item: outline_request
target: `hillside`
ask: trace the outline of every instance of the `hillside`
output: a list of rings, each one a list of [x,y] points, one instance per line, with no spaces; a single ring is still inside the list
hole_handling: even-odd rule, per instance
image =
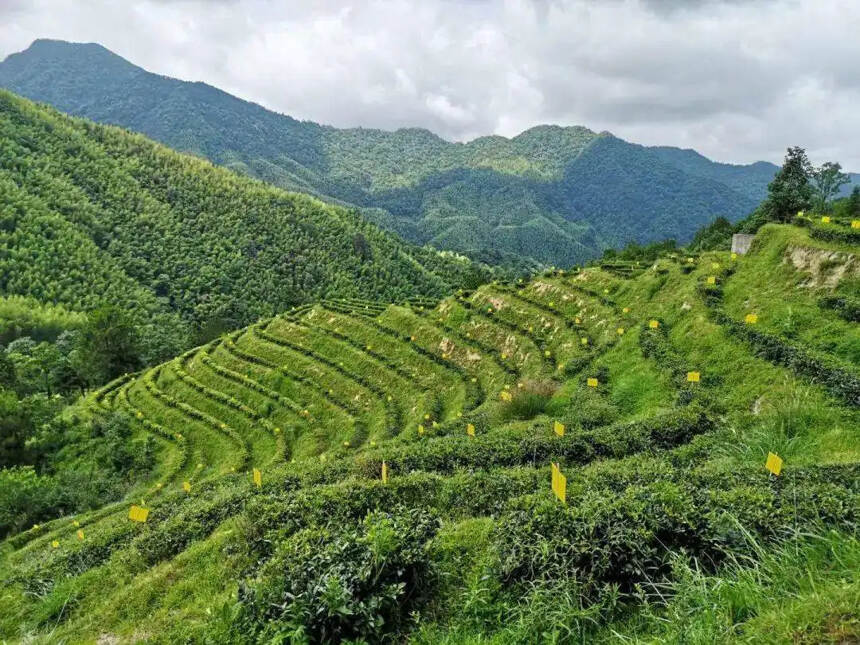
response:
[[[524,258],[548,264],[569,265],[595,256],[607,246],[620,246],[630,240],[645,242],[671,237],[685,243],[702,226],[720,215],[734,222],[749,213],[760,201],[777,166],[764,163],[741,166],[714,163],[692,151],[643,147],[582,127],[538,126],[510,139],[499,136],[483,137],[467,143],[451,143],[423,129],[404,129],[393,132],[369,129],[338,129],[277,114],[202,83],[190,83],[149,73],[98,45],[38,40],[31,47],[0,62],[0,85],[31,99],[49,103],[65,112],[141,132],[168,145],[282,187],[317,195],[329,201],[358,205],[366,217],[413,242],[500,261]]]
[[[760,230],[750,255],[734,258],[727,251],[658,259],[651,267],[617,263],[576,272],[555,272],[514,284],[492,283],[441,301],[394,305],[357,298],[325,299],[280,313],[92,393],[80,404],[79,417],[126,419],[135,441],[150,438],[149,458],[124,500],[80,516],[44,517],[2,543],[0,638],[31,642],[313,642],[363,639],[369,642],[472,643],[566,642],[853,642],[860,637],[860,544],[856,530],[860,501],[860,329],[857,324],[860,248],[851,229],[836,221],[810,229],[771,224]],[[565,476],[565,504],[551,492],[551,463]],[[778,477],[764,468],[769,452],[784,460]],[[143,523],[129,519],[131,503],[149,511]]]
[[[378,298],[395,301],[421,295],[439,297],[479,270],[466,260],[409,245],[366,222],[354,211],[283,191],[170,150],[139,135],[69,117],[0,91],[0,291],[83,312],[108,303],[133,312],[154,334],[173,329],[158,342],[168,344],[165,356],[172,355],[169,339],[220,320],[236,328],[294,305],[326,297]]]

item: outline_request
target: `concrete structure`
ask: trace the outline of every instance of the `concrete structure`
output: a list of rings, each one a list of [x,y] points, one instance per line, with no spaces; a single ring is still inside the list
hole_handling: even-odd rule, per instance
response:
[[[755,236],[751,234],[733,234],[732,238],[731,251],[740,255],[746,254],[749,250]]]

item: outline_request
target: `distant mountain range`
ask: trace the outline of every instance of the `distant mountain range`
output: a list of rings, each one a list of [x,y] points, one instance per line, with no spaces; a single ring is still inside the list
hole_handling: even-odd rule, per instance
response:
[[[339,129],[281,115],[202,83],[185,82],[147,72],[99,45],[37,39],[26,51],[9,56],[0,66],[0,86],[74,115],[135,130],[173,147],[282,187],[358,207],[365,217],[413,242],[456,251],[490,262],[522,261],[561,265],[578,263],[610,246],[672,238],[684,243],[703,225],[720,215],[734,221],[746,215],[760,202],[777,167],[769,162],[735,165],[715,163],[692,150],[641,146],[581,127],[538,126],[510,139],[491,135],[466,143],[451,143],[424,129],[401,129],[393,132],[371,129]]]

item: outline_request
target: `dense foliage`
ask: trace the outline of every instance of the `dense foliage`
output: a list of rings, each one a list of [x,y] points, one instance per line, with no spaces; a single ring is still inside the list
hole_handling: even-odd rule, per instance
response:
[[[467,262],[396,242],[351,212],[277,190],[163,149],[142,137],[72,119],[4,93],[0,97],[0,192],[4,205],[0,226],[0,290],[81,311],[110,303],[129,310],[143,328],[145,354],[150,360],[170,356],[186,343],[190,328],[222,324],[233,328],[315,297],[352,296],[398,300],[414,295],[442,295],[474,268]]]
[[[597,256],[604,248],[673,238],[684,243],[704,224],[720,215],[736,222],[760,202],[777,168],[768,162],[741,166],[713,163],[693,151],[632,145],[607,133],[596,133],[581,127],[537,126],[511,139],[489,135],[464,144],[450,143],[423,129],[404,129],[392,132],[360,128],[341,130],[276,114],[200,83],[187,83],[146,72],[99,46],[41,40],[0,64],[0,86],[74,114],[136,130],[164,143],[276,185],[360,206],[364,216],[414,242],[519,266],[523,261],[568,266]]]

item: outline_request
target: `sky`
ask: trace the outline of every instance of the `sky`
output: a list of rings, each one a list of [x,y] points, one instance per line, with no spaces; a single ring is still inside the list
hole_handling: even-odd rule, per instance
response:
[[[766,160],[780,163],[788,146],[805,146],[814,164],[833,159],[852,172],[860,170],[860,0],[363,0],[359,2],[319,0],[0,0],[0,59],[26,48],[36,37],[99,43],[149,71],[188,80],[203,81],[284,114],[341,127],[425,127],[448,139],[462,141],[489,134],[514,135],[537,124],[581,125],[638,143],[693,148],[715,160],[738,163]]]

